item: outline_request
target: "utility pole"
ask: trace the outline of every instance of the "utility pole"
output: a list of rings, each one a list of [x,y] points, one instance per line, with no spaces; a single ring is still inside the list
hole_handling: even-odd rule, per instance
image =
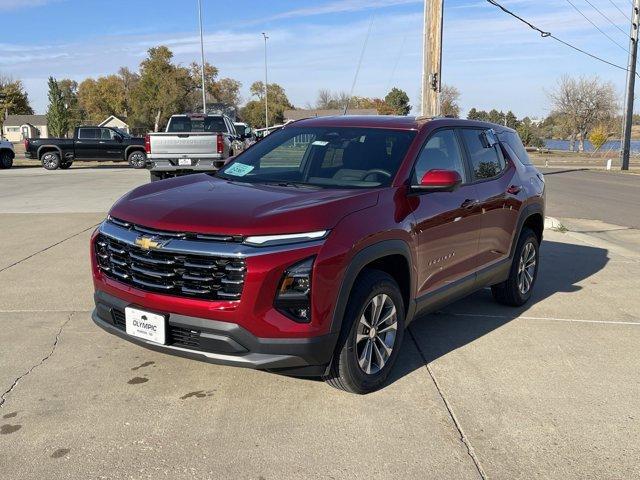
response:
[[[206,114],[207,113],[206,104],[206,93],[205,70],[205,65],[204,46],[203,35],[202,12],[202,1],[198,0],[199,20],[200,32],[201,54],[201,71],[202,93],[203,113]]]
[[[267,43],[268,37],[265,32],[261,32],[264,38],[264,53],[265,75],[264,95],[265,99],[265,129],[268,129],[268,88],[267,65]],[[265,130],[265,136],[268,132],[268,130]]]
[[[633,5],[632,20],[630,34],[629,55],[627,77],[627,86],[625,98],[625,104],[621,156],[622,170],[628,170],[630,158],[630,146],[632,125],[634,104],[634,97],[636,70],[639,31],[640,13],[640,0],[633,0]]]
[[[440,103],[439,99],[441,87],[442,43],[443,21],[443,0],[425,0],[424,8],[423,51],[422,98],[422,115],[432,117],[440,114]]]

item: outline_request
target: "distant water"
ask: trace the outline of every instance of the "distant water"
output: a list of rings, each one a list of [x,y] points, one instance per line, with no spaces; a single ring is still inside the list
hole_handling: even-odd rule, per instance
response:
[[[569,151],[570,142],[567,140],[561,140],[549,139],[545,141],[545,147],[554,150]],[[606,142],[599,151],[604,152],[610,151],[617,152],[621,149],[621,140],[613,140]],[[631,142],[631,153],[640,153],[640,141],[636,140]],[[588,153],[594,151],[593,145],[587,139],[585,142],[585,149]],[[576,149],[579,142],[576,142]]]

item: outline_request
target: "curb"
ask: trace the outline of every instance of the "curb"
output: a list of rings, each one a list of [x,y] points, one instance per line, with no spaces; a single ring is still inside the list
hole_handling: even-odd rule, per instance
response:
[[[544,226],[545,229],[554,229],[552,230],[562,229],[563,227],[562,223],[557,219],[553,217],[545,217]]]

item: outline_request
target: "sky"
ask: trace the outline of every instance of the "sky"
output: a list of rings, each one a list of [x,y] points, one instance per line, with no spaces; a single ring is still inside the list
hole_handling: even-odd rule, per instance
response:
[[[264,79],[264,42],[261,32],[268,32],[268,80],[282,85],[294,106],[314,105],[319,88],[349,92],[371,20],[372,26],[354,94],[382,98],[394,85],[408,92],[412,105],[419,105],[422,64],[423,0],[246,0],[240,1],[202,0],[206,60],[218,67],[222,76],[241,80],[243,101],[250,100],[249,88],[252,82]],[[174,53],[176,62],[186,65],[200,58],[197,0],[0,0],[0,74],[23,80],[36,114],[47,111],[47,77],[82,79],[115,73],[121,65],[136,70],[150,47],[166,44]],[[604,64],[542,36],[483,0],[445,0],[442,81],[459,89],[463,113],[470,108],[512,110],[520,117],[542,118],[552,109],[547,95],[562,75],[595,75],[614,84],[622,101],[626,72]],[[556,37],[621,66],[626,66],[630,9],[630,0],[501,0],[502,4]],[[573,3],[605,33],[598,31],[569,4]],[[599,8],[604,17],[590,6],[589,2]]]

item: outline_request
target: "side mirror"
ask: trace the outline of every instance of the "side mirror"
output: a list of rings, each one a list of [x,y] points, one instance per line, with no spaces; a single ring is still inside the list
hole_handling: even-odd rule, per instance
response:
[[[411,188],[412,191],[423,192],[450,192],[456,190],[462,182],[462,179],[458,171],[438,169],[432,169],[425,173],[422,178],[419,185],[413,185]]]

